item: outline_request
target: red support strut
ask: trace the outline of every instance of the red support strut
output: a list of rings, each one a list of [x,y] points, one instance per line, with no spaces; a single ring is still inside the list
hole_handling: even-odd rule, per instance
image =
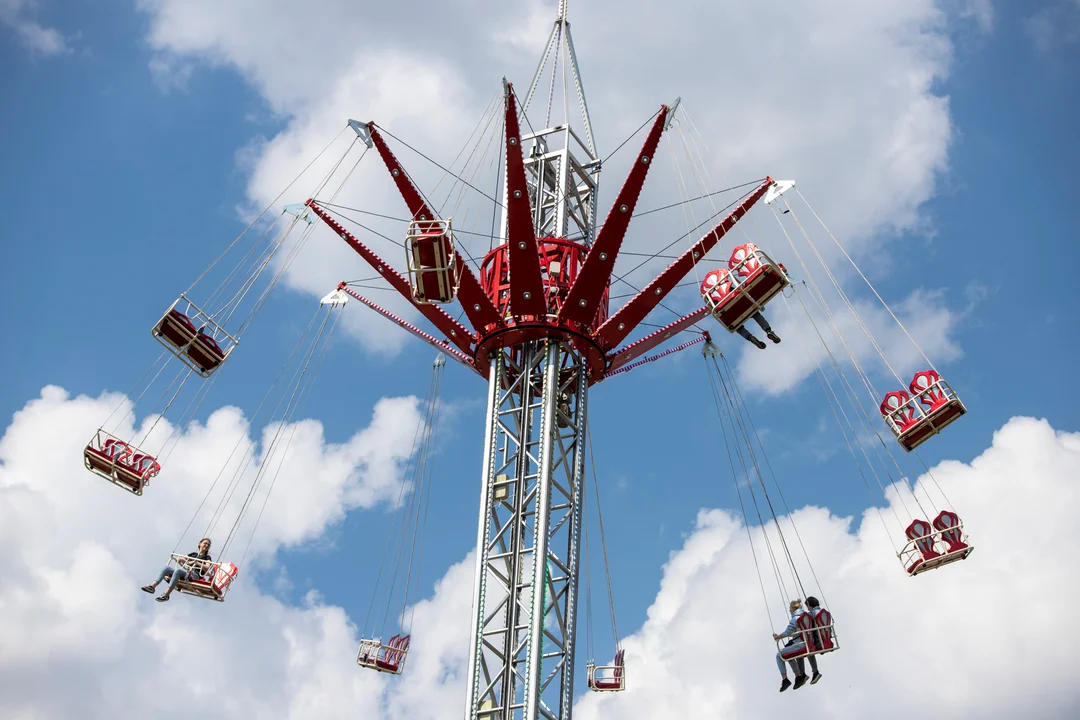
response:
[[[459,278],[458,298],[473,327],[483,332],[488,327],[500,327],[504,324],[488,297],[483,291],[476,277],[465,262],[461,253],[456,253],[456,267]],[[382,158],[409,209],[413,220],[437,220],[437,214],[428,206],[400,163],[390,150],[381,134],[373,123],[367,123],[372,142]]]
[[[604,289],[608,286],[617,256],[626,233],[635,207],[669,115],[667,106],[663,105],[629,174],[597,237],[559,314],[559,319],[576,323],[579,328],[590,324],[595,317],[597,307],[601,301]]]
[[[542,280],[537,243],[534,231],[532,213],[522,153],[520,129],[513,86],[504,80],[506,144],[507,214],[508,221],[507,236],[511,280],[510,287],[510,310],[515,317],[530,316],[537,318],[547,315],[546,295]]]
[[[637,295],[612,316],[597,330],[596,335],[601,347],[612,348],[625,339],[685,276],[720,240],[765,193],[774,180],[768,176],[741,204],[659,275]]]
[[[396,271],[347,230],[313,199],[309,199],[305,204],[344,240],[403,296],[456,345],[462,352],[471,357],[474,351],[474,336],[468,329],[436,305],[418,304],[413,301],[411,289],[407,281]]]

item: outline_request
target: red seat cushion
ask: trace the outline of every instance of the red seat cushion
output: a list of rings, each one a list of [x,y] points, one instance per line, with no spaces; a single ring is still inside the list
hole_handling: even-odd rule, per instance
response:
[[[169,311],[162,319],[157,328],[159,333],[175,346],[182,347],[188,343],[196,333],[196,329],[188,317],[174,308]]]

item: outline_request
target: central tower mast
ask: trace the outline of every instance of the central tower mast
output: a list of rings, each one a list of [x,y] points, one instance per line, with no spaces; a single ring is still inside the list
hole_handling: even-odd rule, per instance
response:
[[[699,308],[626,345],[622,344],[775,183],[766,177],[721,220],[613,314],[609,312],[609,288],[614,267],[662,135],[671,125],[677,103],[661,105],[602,226],[597,225],[597,195],[600,167],[566,11],[566,0],[562,0],[545,52],[522,103],[511,84],[504,82],[505,163],[500,244],[485,255],[477,273],[456,249],[452,227],[424,197],[373,122],[348,121],[361,140],[379,155],[411,214],[406,238],[407,279],[336,220],[330,206],[312,198],[305,203],[434,327],[436,336],[389,312],[341,282],[340,289],[489,381],[465,720],[570,720],[572,713],[588,388],[623,371],[704,340],[707,334],[651,358],[644,356],[710,313],[709,306]],[[624,688],[622,653],[616,653],[612,676],[603,683],[590,674],[590,689],[617,690]],[[379,646],[396,672],[404,653],[399,635],[393,645]],[[562,101],[562,122],[551,120],[558,97]],[[456,302],[461,306],[457,318],[443,307]],[[580,121],[569,111],[573,96],[580,111]]]
[[[586,360],[569,340],[551,337],[505,346],[491,353],[478,538],[466,714],[467,720],[569,720],[572,708],[588,383]],[[552,280],[569,271],[575,275],[582,258],[577,249],[594,242],[599,164],[566,10],[566,0],[562,0],[544,53],[522,104],[523,118],[543,122],[543,129],[526,128],[507,137],[519,136],[533,233],[540,255],[546,294],[559,293]],[[508,149],[501,232],[503,242],[511,245],[510,216],[514,211],[513,148]],[[574,129],[570,114],[570,81],[581,113],[580,131]],[[551,121],[560,79],[563,98],[562,123]],[[607,293],[598,314],[607,318]]]

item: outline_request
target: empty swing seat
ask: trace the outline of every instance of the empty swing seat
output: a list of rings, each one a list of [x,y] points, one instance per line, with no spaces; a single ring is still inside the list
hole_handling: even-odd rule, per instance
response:
[[[909,577],[965,559],[973,552],[974,547],[968,543],[963,531],[962,522],[957,514],[947,510],[942,510],[931,524],[921,519],[914,520],[905,531],[909,541],[898,555]]]
[[[596,666],[592,663],[587,664],[587,677],[589,690],[598,692],[609,691],[625,691],[624,649],[619,649],[616,654],[612,666]]]
[[[902,390],[887,393],[880,406],[880,410],[888,425],[904,449],[909,452],[925,442],[961,416],[966,413],[966,409],[956,394],[934,369],[916,372],[909,386],[910,394]]]
[[[84,449],[84,465],[88,470],[133,493],[141,496],[143,490],[160,471],[161,467],[154,457],[143,452],[100,429]]]
[[[701,286],[701,291],[710,313],[728,332],[735,332],[756,313],[762,311],[768,302],[790,284],[785,272],[761,250],[749,243],[737,248],[729,262],[729,268],[710,271]]]
[[[395,635],[384,645],[380,639],[365,639],[361,640],[357,658],[357,665],[381,672],[393,674],[401,674],[411,640],[411,635]]]
[[[207,377],[223,363],[238,342],[214,322],[211,317],[202,311],[182,294],[165,313],[152,330],[152,335],[174,355],[202,377]]]
[[[409,277],[414,301],[423,304],[444,304],[454,301],[459,283],[454,243],[450,221],[431,220],[410,222],[405,244]]]
[[[173,553],[170,559],[170,565],[196,572],[196,576],[178,582],[176,588],[179,592],[205,599],[223,602],[230,586],[238,573],[238,568],[231,562],[221,563],[198,560],[182,554]]]

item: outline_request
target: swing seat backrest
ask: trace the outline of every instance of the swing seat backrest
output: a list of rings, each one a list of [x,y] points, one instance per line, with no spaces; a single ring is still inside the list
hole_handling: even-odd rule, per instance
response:
[[[154,457],[146,454],[137,453],[132,456],[129,465],[130,469],[144,481],[150,480],[160,472],[161,467]]]
[[[924,560],[930,560],[939,557],[940,554],[934,548],[934,539],[933,537],[934,529],[927,521],[920,519],[916,519],[906,528],[905,533],[909,540],[914,541],[916,547]]]
[[[719,269],[707,273],[700,289],[704,300],[711,310],[715,310],[723,306],[733,293],[734,284],[728,269]]]
[[[621,648],[616,654],[614,660],[614,677],[617,681],[621,680],[624,670],[624,656],[625,650]]]
[[[815,625],[815,620],[813,616],[810,612],[803,612],[796,623],[800,631],[800,636],[806,647],[806,651],[809,653],[815,652],[820,649],[817,637],[818,633],[814,631]]]
[[[119,462],[133,451],[125,442],[110,438],[105,440],[101,449],[100,453]]]
[[[960,526],[960,520],[957,514],[947,510],[942,510],[933,522],[933,527],[940,532],[941,539],[948,545],[948,553],[960,552],[968,547],[967,543],[963,542]]]
[[[940,378],[939,374],[933,370],[916,372],[909,386],[912,395],[918,398],[919,402],[923,404],[929,412],[933,412],[948,403],[949,399],[939,384]]]
[[[894,432],[901,434],[908,431],[919,422],[915,409],[910,401],[910,397],[907,392],[901,390],[887,393],[879,407],[881,414],[889,423]]]
[[[822,607],[813,612],[813,619],[815,627],[819,629],[814,634],[820,650],[832,650],[835,646],[835,642],[833,638],[833,630],[832,626],[833,620],[830,612]]]
[[[387,644],[385,651],[382,657],[376,660],[376,664],[380,667],[395,672],[398,670],[408,648],[410,640],[410,636],[406,636],[394,635]]]
[[[761,267],[761,262],[756,252],[758,249],[756,245],[752,243],[748,243],[735,247],[729,259],[728,265],[729,269],[742,278],[746,278],[750,276]]]
[[[228,562],[219,564],[214,570],[212,577],[212,586],[215,592],[219,595],[224,595],[228,588],[235,579],[238,573],[238,569],[232,562]]]

